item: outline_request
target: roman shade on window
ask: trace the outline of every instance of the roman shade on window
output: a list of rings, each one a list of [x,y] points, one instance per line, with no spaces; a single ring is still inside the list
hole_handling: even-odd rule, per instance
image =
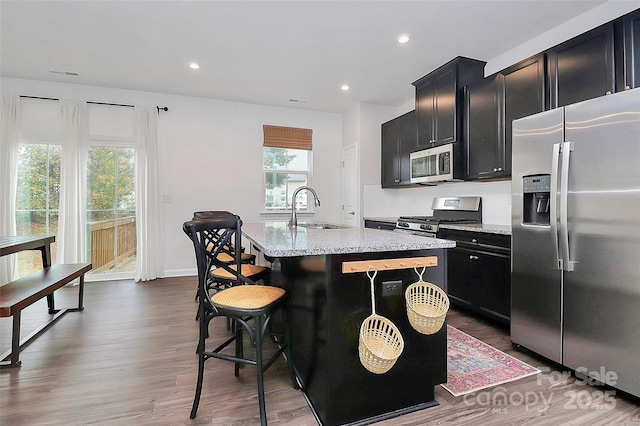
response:
[[[267,125],[263,125],[264,141],[263,146],[266,147],[291,149],[312,150],[312,129],[297,128]]]

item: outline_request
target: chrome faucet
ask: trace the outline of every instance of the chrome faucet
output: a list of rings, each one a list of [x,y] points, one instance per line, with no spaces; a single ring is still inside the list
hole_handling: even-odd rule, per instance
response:
[[[292,209],[290,221],[288,223],[289,228],[297,228],[296,202],[296,198],[299,192],[303,190],[308,190],[313,194],[315,201],[315,206],[320,206],[320,201],[314,189],[310,187],[306,186],[299,187],[293,192],[291,209]]]

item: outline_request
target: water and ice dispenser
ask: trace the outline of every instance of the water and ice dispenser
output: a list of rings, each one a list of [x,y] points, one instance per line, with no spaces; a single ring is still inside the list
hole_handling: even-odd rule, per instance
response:
[[[550,175],[547,174],[543,175],[523,176],[523,195],[524,199],[523,206],[523,223],[537,225],[550,225],[550,198],[551,194],[550,189]]]

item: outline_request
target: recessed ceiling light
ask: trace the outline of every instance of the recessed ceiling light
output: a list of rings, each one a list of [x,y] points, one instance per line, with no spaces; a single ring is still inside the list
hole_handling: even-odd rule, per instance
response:
[[[402,44],[404,44],[406,43],[410,40],[410,36],[407,34],[402,34],[398,36],[397,41]]]
[[[344,84],[341,86],[341,90],[346,91],[348,91],[350,87],[348,85]]]
[[[189,64],[190,68],[195,69],[199,69],[199,64],[198,64],[194,62],[193,62]]]

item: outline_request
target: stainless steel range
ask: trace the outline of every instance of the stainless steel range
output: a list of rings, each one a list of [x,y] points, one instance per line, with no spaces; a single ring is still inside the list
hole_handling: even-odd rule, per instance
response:
[[[435,197],[432,203],[433,216],[402,216],[398,218],[396,225],[396,230],[429,237],[437,237],[440,224],[449,223],[482,223],[482,214],[481,197]]]

